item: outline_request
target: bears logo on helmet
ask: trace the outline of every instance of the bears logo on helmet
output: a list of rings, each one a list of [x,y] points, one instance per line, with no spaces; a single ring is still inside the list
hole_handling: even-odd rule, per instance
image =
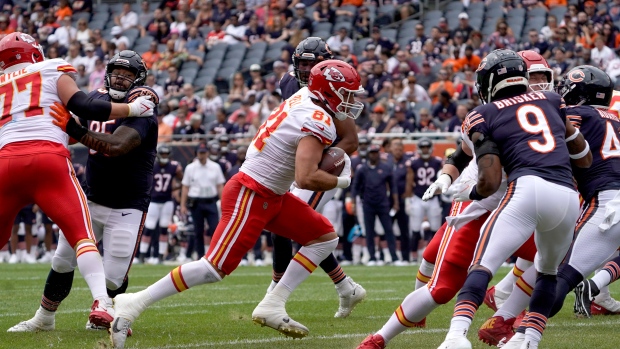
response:
[[[582,70],[578,69],[574,69],[567,74],[569,80],[576,83],[581,82],[585,79],[585,74]]]

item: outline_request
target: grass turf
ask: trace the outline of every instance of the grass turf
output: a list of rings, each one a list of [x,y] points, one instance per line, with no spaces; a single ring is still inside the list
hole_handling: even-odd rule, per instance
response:
[[[287,308],[289,315],[307,326],[311,335],[301,340],[288,339],[271,329],[252,324],[251,312],[262,298],[270,280],[271,268],[240,267],[232,276],[217,284],[200,286],[159,302],[144,313],[133,326],[134,336],[128,339],[126,348],[262,348],[266,349],[295,348],[306,349],[325,348],[354,349],[368,333],[379,330],[405,296],[413,289],[417,267],[348,267],[344,270],[368,291],[367,299],[346,319],[332,318],[338,306],[337,295],[328,277],[318,269],[290,298]],[[97,349],[110,347],[107,334],[102,331],[88,331],[84,329],[91,300],[86,284],[77,271],[73,291],[61,306],[56,318],[56,330],[51,332],[29,333],[6,333],[6,329],[23,320],[29,319],[37,309],[49,267],[48,265],[3,265],[0,281],[0,348],[64,348]],[[541,347],[550,349],[579,348],[616,348],[617,344],[613,341],[620,318],[608,316],[589,319],[576,319],[572,314],[573,296],[571,292],[563,309],[548,325]],[[454,302],[439,308],[427,318],[427,329],[406,331],[389,343],[388,348],[436,348],[442,341],[448,329]],[[167,273],[172,266],[133,266],[130,276],[129,292],[141,290]],[[477,329],[492,312],[483,305],[477,315],[469,335],[474,348],[488,348],[477,340]],[[503,268],[493,282],[498,281],[509,269]],[[612,294],[619,289],[612,284]]]

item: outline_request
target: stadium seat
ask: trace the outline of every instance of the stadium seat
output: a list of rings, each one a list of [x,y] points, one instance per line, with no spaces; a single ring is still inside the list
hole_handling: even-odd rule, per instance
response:
[[[166,44],[158,44],[158,50],[161,54],[161,52],[165,52],[167,48]]]
[[[549,15],[551,15],[555,16],[558,21],[561,21],[567,11],[567,7],[565,6],[555,6],[554,8],[553,6],[549,12]]]
[[[94,20],[88,23],[88,25],[89,29],[94,30],[103,30],[105,26],[107,20]]]
[[[130,45],[129,43],[129,48],[133,47],[133,46],[135,42],[139,36],[140,35],[140,31],[138,29],[134,28],[129,28],[124,31],[123,34],[125,36],[129,39]]]
[[[525,18],[526,12],[527,11],[523,8],[515,8],[508,11],[506,15],[507,19],[516,18],[521,18],[521,19]]]
[[[195,61],[185,61],[182,66],[181,68],[182,70],[191,69],[195,69],[196,71],[197,72],[200,68],[199,64]]]
[[[141,55],[146,52],[150,49],[150,44],[136,44],[132,49]]]
[[[535,7],[527,11],[527,16],[528,18],[537,17],[541,17],[546,18],[548,12],[546,8],[539,7]]]
[[[209,26],[201,26],[200,28],[199,26],[199,31],[203,37],[204,38],[206,38],[209,33],[213,30],[213,28]]]
[[[367,44],[370,39],[371,38],[361,38],[363,39],[358,39],[358,40],[354,42],[354,45],[353,50],[354,54],[358,56],[358,57],[362,55],[363,51],[364,51]]]
[[[208,55],[213,54],[215,54],[215,52],[220,52],[223,54],[225,54],[227,50],[228,46],[227,44],[223,43],[218,43],[210,48],[208,52],[207,58],[211,57]]]
[[[192,83],[193,81],[196,77],[198,73],[198,68],[183,68],[179,73],[180,77],[181,75],[187,83]]]
[[[223,56],[219,57],[216,57],[212,59],[209,59],[205,61],[202,68],[210,68],[219,69],[219,68],[221,65],[223,60]]]
[[[338,31],[342,28],[346,28],[350,34],[352,27],[352,23],[348,22],[336,22],[334,26],[334,31]]]
[[[416,114],[417,115],[421,109],[425,108],[431,110],[429,109],[433,106],[432,105],[430,102],[426,101],[419,101],[421,102],[416,102],[413,108],[412,109]]]
[[[206,85],[211,84],[214,82],[214,76],[200,76],[195,79],[194,78],[193,85],[196,89],[197,88],[203,89]]]
[[[206,64],[204,64],[202,68],[198,71],[197,75],[200,76],[205,76],[210,75],[214,76],[216,75],[219,68],[219,66],[210,66]]]
[[[393,42],[397,41],[397,29],[387,28],[385,29],[381,29],[381,36],[387,38],[391,41]]]
[[[112,18],[108,20],[108,23],[107,21],[105,27],[106,29],[110,29],[115,26],[116,26],[116,23],[115,23],[113,18]]]
[[[228,82],[232,76],[237,70],[237,69],[232,67],[229,67],[225,68],[220,68],[217,73],[216,75],[216,79],[221,80],[225,80]]]
[[[233,113],[236,110],[241,108],[241,102],[232,102],[226,109],[226,114],[229,115]]]
[[[236,70],[239,70],[240,65],[241,67],[242,58],[229,58],[224,60],[223,59],[220,69],[233,68]]]
[[[482,29],[481,32],[484,38],[488,37],[488,35],[489,35],[496,31],[495,30],[496,26],[494,22],[485,21],[485,24]]]
[[[332,34],[331,32],[325,31],[314,31],[312,34],[312,36],[320,37],[322,39],[326,41]]]
[[[329,22],[315,22],[313,26],[313,31],[323,31],[332,32],[333,25]]]
[[[358,9],[356,6],[352,5],[346,5],[344,6],[340,6],[339,9],[342,10],[352,13],[354,17],[357,13]]]
[[[489,3],[486,6],[487,11],[495,9],[502,9],[503,7],[504,2],[500,0],[496,0]]]
[[[96,12],[103,12],[110,13],[110,8],[109,4],[105,3],[98,3],[96,6]]]
[[[106,22],[109,20],[110,16],[109,12],[101,11],[96,11],[98,12],[94,13],[91,19],[91,21],[96,20],[102,20]]]
[[[407,50],[407,46],[408,46],[411,40],[410,38],[406,37],[402,37],[398,39],[397,42],[402,50]]]
[[[483,21],[483,16],[473,17],[470,16],[469,24],[473,29],[478,31],[481,29]]]
[[[504,16],[504,12],[502,8],[500,7],[498,8],[487,9],[486,14],[485,12],[485,17],[487,20],[490,19],[494,21],[494,22],[499,18]]]
[[[135,45],[149,45],[154,41],[154,37],[147,35],[148,36],[136,38]]]
[[[276,49],[280,51],[289,44],[285,41],[278,41],[280,42],[275,42],[271,44],[268,46],[268,50],[272,50]]]
[[[241,57],[242,58],[245,54],[247,48],[244,43],[238,43],[233,45],[229,45],[226,55],[227,56]]]
[[[277,60],[281,57],[281,53],[282,51],[283,50],[275,48],[277,49],[271,49],[266,52],[264,58],[264,60],[268,61],[272,61]]]
[[[468,11],[466,12],[473,11],[478,11],[480,10],[484,11],[485,9],[485,3],[483,2],[473,2],[475,3],[470,3],[466,10]]]
[[[254,57],[250,55],[247,55],[245,59],[242,61],[240,70],[249,70],[250,66],[253,64],[259,64],[259,66],[262,62],[262,59],[257,57]]]
[[[468,9],[467,11],[469,18],[469,20],[470,22],[475,19],[479,19],[483,20],[485,17],[485,13],[484,8],[480,8],[482,9]]]
[[[464,9],[464,7],[461,1],[452,1],[454,2],[450,2],[446,7],[446,11],[453,11],[462,12]]]
[[[74,14],[73,13],[72,20],[74,23],[81,19],[85,19],[85,20],[89,21],[91,17],[91,14],[87,12],[79,12]]]
[[[123,3],[113,3],[115,4],[110,4],[110,12],[115,15],[120,14],[122,11]]]
[[[427,20],[435,19],[437,20],[442,17],[444,16],[442,11],[438,10],[433,10],[426,12],[424,15],[424,19]]]

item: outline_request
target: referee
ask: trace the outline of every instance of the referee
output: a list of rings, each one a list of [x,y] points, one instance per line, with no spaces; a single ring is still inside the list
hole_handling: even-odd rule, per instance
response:
[[[209,159],[209,151],[208,146],[204,143],[200,143],[196,150],[196,159],[186,167],[182,182],[181,203],[181,214],[186,215],[190,211],[194,225],[194,238],[190,239],[185,258],[191,261],[191,254],[195,248],[199,259],[204,256],[210,242],[210,238],[219,222],[219,215],[217,206],[217,202],[222,193],[225,178],[223,173],[219,164]],[[205,245],[205,219],[207,220],[208,226],[207,235],[209,240]]]

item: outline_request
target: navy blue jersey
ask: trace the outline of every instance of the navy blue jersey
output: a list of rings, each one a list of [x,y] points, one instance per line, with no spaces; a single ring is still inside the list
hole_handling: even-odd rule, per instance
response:
[[[98,204],[115,209],[124,209],[131,208],[147,212],[151,197],[151,190],[153,186],[153,171],[157,145],[158,129],[156,116],[157,109],[155,113],[152,117],[135,117],[112,120],[104,122],[80,119],[80,124],[87,125],[90,131],[113,134],[119,126],[129,127],[137,131],[141,139],[141,144],[126,154],[114,157],[110,157],[90,149],[86,167],[86,192],[88,199]],[[150,94],[153,102],[157,105],[159,101],[156,93],[148,87],[137,87],[130,91],[126,99],[134,97],[138,94]],[[100,100],[111,101],[111,98],[105,89],[99,89],[89,93],[89,97]]]
[[[470,137],[477,132],[490,138],[498,145],[501,161],[510,183],[521,176],[532,175],[574,189],[568,149],[565,142],[566,122],[565,106],[561,97],[553,92],[544,91],[521,94],[517,96],[496,101],[477,107],[468,114],[463,124],[463,131]]]
[[[354,197],[359,195],[362,199],[364,205],[379,207],[389,206],[390,200],[388,196],[388,187],[390,194],[397,192],[393,175],[392,167],[384,162],[380,162],[374,166],[370,166],[369,161],[358,168],[353,181],[351,192]]]
[[[357,154],[350,157],[351,163],[351,168],[354,176],[356,169],[357,171],[358,167],[366,162],[366,158],[361,157]]]
[[[431,156],[430,158],[426,159],[419,157],[410,160],[410,168],[412,169],[414,176],[414,186],[413,191],[414,195],[421,198],[430,185],[434,182],[437,177],[438,172],[442,169],[442,161],[439,157]]]
[[[396,187],[398,191],[399,197],[405,192],[406,187],[406,183],[407,169],[410,165],[410,157],[404,154],[401,159],[397,162],[392,156],[388,162],[390,164],[393,166],[393,171],[394,179],[396,183]]]
[[[280,87],[282,98],[285,100],[289,98],[300,90],[300,86],[295,76],[294,72],[289,72],[284,74],[280,81]]]
[[[619,139],[620,121],[617,114],[606,111],[598,110],[590,106],[572,106],[566,108],[566,115],[575,127],[579,128],[581,132],[589,144],[593,158],[591,166],[586,169],[573,167],[573,174],[578,184],[578,188],[585,201],[589,201],[591,197],[599,191],[614,189],[620,189],[620,143]]]
[[[171,161],[162,166],[159,161],[155,161],[153,172],[153,188],[151,194],[151,201],[157,203],[164,203],[172,200],[172,192],[173,180],[176,176],[176,174],[180,167],[179,163],[175,161]]]

